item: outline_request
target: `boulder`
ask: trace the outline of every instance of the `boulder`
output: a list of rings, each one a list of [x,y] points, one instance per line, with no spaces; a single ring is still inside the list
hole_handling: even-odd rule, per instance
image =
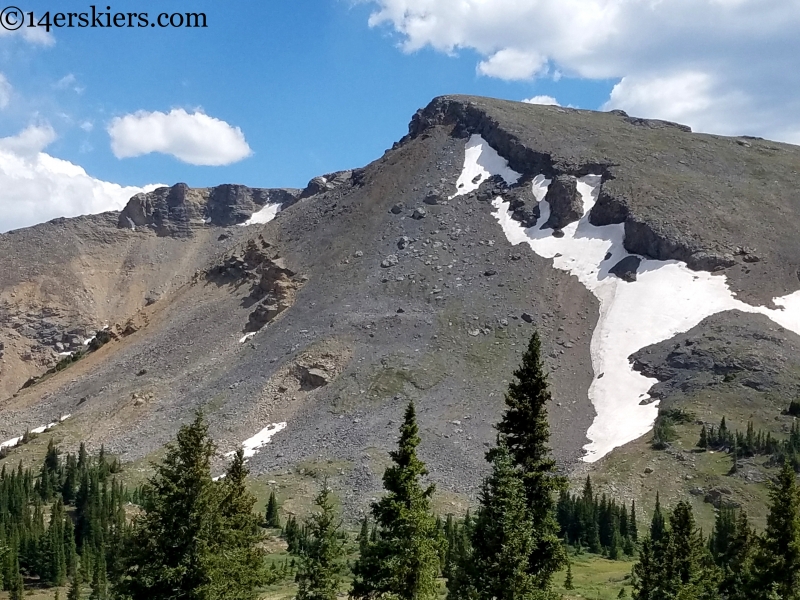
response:
[[[609,270],[610,273],[627,282],[635,282],[637,278],[637,270],[641,262],[641,258],[631,255],[622,259]]]
[[[580,219],[583,215],[583,201],[577,190],[577,181],[573,176],[559,175],[552,180],[545,198],[550,207],[550,216],[547,222],[543,225],[542,229],[550,228],[555,229],[560,229],[571,223]]]

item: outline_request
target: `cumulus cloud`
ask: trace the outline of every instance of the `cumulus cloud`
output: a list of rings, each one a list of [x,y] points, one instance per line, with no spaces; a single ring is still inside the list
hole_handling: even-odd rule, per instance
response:
[[[401,35],[403,50],[414,51],[427,46],[449,54],[465,48],[479,53],[478,73],[503,79],[529,79],[551,73],[580,78],[619,80],[604,108],[621,108],[642,116],[684,121],[695,129],[727,134],[755,134],[800,143],[800,71],[796,67],[796,58],[800,53],[800,13],[796,3],[783,0],[483,0],[475,3],[462,0],[365,0],[376,6],[369,21],[372,26],[388,25]]]
[[[548,95],[538,95],[536,96],[522,100],[522,102],[532,104],[544,105],[561,106],[559,102],[553,97]]]
[[[241,130],[221,120],[209,116],[201,112],[188,113],[182,109],[173,109],[170,113],[141,111],[113,119],[108,127],[113,153],[119,158],[135,157],[155,152],[171,155],[184,162],[195,165],[218,166],[231,164],[250,156],[252,152]]]
[[[42,151],[55,139],[55,132],[48,124],[28,127],[17,135],[0,139],[0,232],[32,225],[58,217],[67,217],[121,209],[134,194],[154,189],[161,185],[151,185],[143,187],[125,187],[90,177],[81,166],[54,157]]]

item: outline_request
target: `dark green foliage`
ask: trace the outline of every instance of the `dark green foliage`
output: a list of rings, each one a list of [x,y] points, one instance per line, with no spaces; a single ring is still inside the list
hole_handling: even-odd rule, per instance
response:
[[[488,453],[488,459],[492,466],[492,472],[483,485],[480,500],[480,505],[471,539],[472,551],[469,563],[461,567],[470,574],[471,586],[477,599],[487,599],[510,600],[520,598],[533,598],[536,590],[547,590],[551,574],[535,572],[530,567],[531,556],[535,551],[535,537],[527,503],[524,482],[519,471],[515,468],[508,450],[501,437],[497,447]]]
[[[73,578],[70,584],[67,596],[67,600],[81,600],[82,596],[81,589],[82,581],[81,577],[78,572]]]
[[[297,600],[335,600],[342,581],[344,569],[345,543],[346,537],[342,531],[342,522],[334,506],[329,488],[326,482],[314,502],[317,509],[305,523],[308,534],[308,541],[306,549],[302,556],[297,576],[298,587]]]
[[[353,568],[354,580],[350,596],[356,598],[398,598],[402,600],[425,600],[437,598],[436,578],[439,574],[440,563],[439,556],[443,541],[436,526],[436,520],[430,510],[430,499],[435,486],[422,487],[421,478],[428,473],[425,465],[417,456],[417,448],[420,442],[414,406],[412,401],[406,410],[404,422],[400,429],[400,438],[397,450],[390,453],[394,464],[385,471],[383,481],[387,494],[372,505],[371,511],[377,525],[376,538],[364,545],[362,553]]]
[[[654,517],[650,536],[643,542],[638,561],[633,569],[634,595],[635,600],[714,600],[718,598],[719,571],[712,558],[705,541],[696,527],[690,504],[680,501],[670,516],[668,528],[662,517]],[[652,533],[656,534],[658,538],[652,538]]]
[[[573,574],[572,576],[571,562],[567,564],[567,572],[565,578],[564,584],[564,588],[569,591],[574,589]]]
[[[616,500],[595,496],[592,489],[591,480],[587,476],[582,495],[570,495],[566,490],[561,492],[557,505],[556,512],[561,537],[569,544],[577,548],[585,549],[592,553],[603,554],[614,560],[621,558],[623,553],[630,555],[634,553],[638,535],[635,520],[635,505],[632,504],[630,514],[625,504],[617,504]]]
[[[142,514],[136,519],[127,551],[121,562],[122,575],[116,587],[120,595],[137,600],[181,599],[204,600],[248,600],[257,596],[254,587],[265,579],[262,554],[257,545],[261,541],[260,525],[252,510],[255,500],[245,489],[244,482],[247,472],[243,463],[243,453],[238,451],[222,482],[213,482],[210,473],[210,461],[215,449],[202,414],[198,413],[193,423],[180,429],[176,442],[167,445],[167,454],[149,482]]]
[[[279,509],[276,496],[274,490],[271,490],[266,508],[265,521],[266,526],[270,528],[280,528],[281,526],[280,522]]]
[[[566,488],[566,479],[558,473],[549,446],[550,433],[547,418],[547,405],[552,399],[541,359],[541,343],[538,333],[534,332],[517,370],[505,396],[506,410],[497,428],[507,445],[513,463],[520,472],[525,489],[533,539],[533,550],[530,556],[528,573],[535,577],[543,591],[548,591],[552,576],[567,562],[563,545],[558,535],[559,527],[555,513],[557,495]]]
[[[704,450],[708,448],[708,433],[704,424],[701,428],[700,437],[698,442],[697,447]]]
[[[800,496],[794,471],[788,464],[784,464],[777,483],[771,491],[771,506],[767,521],[767,526],[756,553],[753,571],[756,591],[760,594],[772,588],[782,600],[797,600],[800,596]]]

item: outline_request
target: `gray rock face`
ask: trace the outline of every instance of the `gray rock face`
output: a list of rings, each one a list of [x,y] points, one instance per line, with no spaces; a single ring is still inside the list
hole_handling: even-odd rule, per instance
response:
[[[800,365],[800,336],[778,327],[765,316],[734,311],[727,311],[707,318],[694,328],[667,341],[640,350],[631,357],[636,370],[660,381],[650,391],[651,397],[665,400],[680,395],[693,394],[705,389],[715,389],[721,386],[732,386],[741,395],[744,388],[770,393],[779,398],[793,397],[796,383],[792,375]]]
[[[435,99],[413,117],[406,140],[424,135],[437,126],[450,127],[454,136],[464,139],[478,133],[523,177],[568,175],[579,177],[592,173],[602,175],[603,186],[589,219],[594,225],[625,223],[627,251],[652,258],[682,260],[696,269],[725,269],[732,288],[743,301],[763,304],[797,289],[797,272],[800,261],[800,236],[796,235],[795,224],[800,221],[800,205],[795,190],[800,158],[799,147],[764,140],[698,135],[677,124],[622,115],[517,103],[470,96],[446,96]],[[734,254],[737,246],[748,246],[760,260],[752,263]]]
[[[512,212],[512,218],[518,221],[526,228],[534,227],[541,215],[539,205],[531,190],[530,182],[527,181],[514,186],[504,193],[503,197],[509,201],[509,208]]]
[[[636,281],[637,277],[637,270],[641,262],[641,258],[634,256],[627,256],[621,260],[609,270],[610,273],[625,281],[632,282]]]
[[[225,227],[245,222],[254,213],[267,204],[278,203],[285,207],[296,201],[298,191],[287,189],[264,189],[228,184],[210,188],[191,189],[183,182],[168,188],[160,188],[152,192],[138,194],[130,200],[118,217],[118,228],[149,227],[159,236],[190,237],[194,229],[208,225]]]
[[[580,219],[583,215],[583,201],[577,190],[577,181],[573,176],[559,175],[553,179],[548,189],[545,199],[550,205],[551,213],[547,222],[543,225],[541,229],[561,229],[567,225]]]

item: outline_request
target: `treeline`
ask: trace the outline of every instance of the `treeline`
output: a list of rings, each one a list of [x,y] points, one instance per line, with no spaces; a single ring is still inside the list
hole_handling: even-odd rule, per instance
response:
[[[8,471],[5,466],[0,471],[0,554],[2,558],[2,589],[10,591],[12,599],[22,598],[25,579],[47,586],[63,586],[68,577],[82,577],[84,581],[91,582],[102,598],[108,571],[118,570],[126,532],[126,515],[124,507],[128,500],[127,492],[114,476],[119,469],[119,463],[108,461],[103,450],[97,457],[89,457],[83,444],[77,455],[68,454],[62,459],[51,438],[41,469],[37,472],[19,467]]]
[[[572,495],[566,490],[562,491],[558,500],[556,512],[562,538],[579,552],[585,550],[591,553],[599,554],[613,560],[620,559],[623,555],[634,556],[637,550],[638,531],[635,500],[630,504],[630,511],[624,503],[617,504],[616,500],[607,498],[605,494],[599,497],[593,493],[591,480],[588,475],[581,495]]]
[[[326,481],[315,499],[312,514],[302,521],[290,516],[281,529],[293,558],[269,568],[265,549],[266,529],[282,525],[276,498],[271,493],[265,516],[254,513],[256,500],[246,489],[247,469],[240,449],[221,480],[212,480],[211,462],[216,450],[202,414],[181,429],[147,484],[129,494],[114,478],[119,465],[103,456],[88,457],[83,446],[77,456],[61,456],[52,442],[40,471],[0,471],[0,575],[13,600],[22,600],[25,582],[58,585],[70,581],[68,600],[81,600],[88,590],[90,600],[256,600],[262,587],[282,577],[295,577],[298,600],[335,600],[342,590],[347,572],[353,577],[348,596],[358,600],[439,600],[441,576],[446,578],[447,600],[554,600],[553,575],[567,566],[566,588],[572,585],[566,546],[614,557],[639,554],[632,574],[636,600],[778,600],[800,600],[800,497],[794,473],[787,461],[772,495],[766,532],[759,536],[749,528],[745,514],[723,509],[708,540],[697,528],[689,503],[681,502],[666,516],[657,497],[650,530],[639,548],[636,508],[595,493],[588,477],[581,495],[570,495],[550,453],[547,405],[551,398],[541,360],[539,337],[534,334],[507,390],[495,445],[485,454],[491,470],[481,485],[478,508],[461,520],[437,518],[431,505],[435,487],[424,482],[428,471],[417,452],[421,440],[414,403],[407,405],[396,449],[383,476],[384,494],[372,504],[359,534],[357,559],[348,561],[349,539]]]
[[[793,419],[788,438],[784,440],[779,440],[773,437],[770,432],[755,429],[752,421],[748,422],[745,433],[736,430],[732,432],[728,427],[724,415],[718,427],[702,425],[697,444],[697,448],[729,452],[734,460],[734,472],[737,459],[761,455],[770,457],[773,463],[777,465],[789,464],[796,472],[800,472],[800,421]],[[789,410],[789,415],[793,409],[794,401]]]
[[[766,529],[760,536],[750,527],[746,512],[723,507],[718,511],[712,535],[706,540],[696,525],[691,506],[685,501],[679,502],[669,516],[665,517],[657,500],[648,535],[641,545],[638,561],[633,569],[634,600],[641,600],[797,600],[800,596],[800,493],[793,468],[786,463],[772,491]]]

